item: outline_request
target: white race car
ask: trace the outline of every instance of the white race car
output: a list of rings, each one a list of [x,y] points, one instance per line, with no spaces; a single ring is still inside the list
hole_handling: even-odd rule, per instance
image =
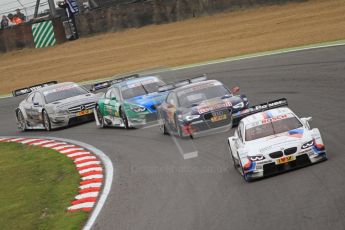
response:
[[[250,181],[267,176],[295,168],[301,167],[325,160],[327,160],[326,151],[318,128],[311,129],[308,122],[312,118],[299,118],[288,108],[286,99],[281,99],[276,101],[263,104],[249,108],[246,112],[248,115],[242,113],[243,118],[239,124],[233,136],[228,138],[229,150],[232,157],[234,166],[240,173],[246,181]]]

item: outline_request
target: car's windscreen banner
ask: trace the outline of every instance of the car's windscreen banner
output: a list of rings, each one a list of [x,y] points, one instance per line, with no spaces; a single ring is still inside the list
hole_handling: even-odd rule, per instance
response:
[[[189,84],[198,82],[205,81],[207,80],[207,76],[204,74],[205,75],[195,77],[188,79],[181,80],[176,82],[170,83],[166,85],[159,87],[158,90],[160,92],[169,91],[176,88],[184,86]]]
[[[25,88],[17,89],[13,91],[12,90],[12,94],[14,97],[24,95],[32,92],[38,89],[51,85],[57,84],[57,81],[51,81],[49,82],[43,83],[31,86]]]
[[[263,111],[280,107],[288,106],[288,103],[286,98],[282,98],[280,99],[279,99],[271,101],[257,105],[252,106],[247,109],[245,109],[233,114],[233,118],[243,118],[252,114],[254,114]]]
[[[110,87],[111,85],[119,83],[124,81],[129,80],[141,77],[137,74],[132,74],[134,75],[131,75],[115,79],[96,83],[92,85],[91,86],[90,91],[95,91],[106,88]]]

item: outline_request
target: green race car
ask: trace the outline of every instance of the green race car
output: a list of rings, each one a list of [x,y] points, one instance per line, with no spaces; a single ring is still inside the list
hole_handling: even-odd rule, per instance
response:
[[[100,98],[96,106],[94,111],[96,123],[99,127],[104,127],[108,126],[117,127],[123,127],[127,129],[131,127],[141,127],[149,122],[157,119],[157,113],[156,109],[163,101],[165,99],[168,92],[158,92],[158,88],[166,84],[156,76],[145,76],[147,77],[131,76],[133,77],[107,82],[99,83],[91,87],[95,90],[111,85],[107,90],[103,97]]]

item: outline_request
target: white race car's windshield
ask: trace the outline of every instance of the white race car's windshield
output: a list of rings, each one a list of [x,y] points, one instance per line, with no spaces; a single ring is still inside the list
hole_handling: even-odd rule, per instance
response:
[[[282,133],[295,129],[302,127],[302,125],[297,118],[293,116],[294,117],[289,117],[281,120],[275,121],[273,121],[246,129],[245,138],[246,141],[256,140],[257,139],[265,137]]]
[[[177,94],[179,101],[181,107],[190,107],[196,105],[205,100],[207,100],[215,98],[223,97],[226,95],[230,95],[230,92],[222,85],[207,85],[207,87],[206,88],[202,87],[197,87],[189,89],[189,88],[185,91],[181,91],[177,93]]]
[[[126,87],[122,87],[122,95],[123,99],[128,99],[140,96],[151,93],[156,92],[157,92],[159,87],[163,86],[165,84],[161,81],[156,81],[154,82],[147,82],[138,83],[133,86]]]
[[[46,103],[50,103],[61,100],[77,96],[89,93],[86,89],[77,85],[67,85],[69,86],[65,86],[57,88],[47,91],[43,92],[43,93],[45,97]]]

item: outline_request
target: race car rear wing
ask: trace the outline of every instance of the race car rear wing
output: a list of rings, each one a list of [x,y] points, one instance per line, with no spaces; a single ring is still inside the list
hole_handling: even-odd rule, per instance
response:
[[[260,112],[272,109],[281,107],[288,106],[288,103],[286,98],[283,98],[279,99],[271,101],[257,105],[249,107],[249,108],[238,112],[233,114],[233,118],[236,119],[241,119],[247,116]]]
[[[91,86],[90,91],[93,91],[91,92],[98,90],[110,87],[111,85],[119,83],[124,81],[133,79],[141,77],[138,75],[140,74],[134,74],[132,75],[126,76],[119,78],[105,81],[96,83],[92,85]]]
[[[158,90],[159,92],[163,92],[171,90],[186,85],[193,83],[199,82],[207,80],[207,76],[204,74],[205,75],[195,77],[188,79],[181,80],[176,82],[170,83],[166,85],[159,87]]]
[[[31,86],[25,88],[17,89],[13,91],[12,90],[12,94],[14,97],[24,95],[32,92],[38,89],[51,85],[57,84],[59,82],[55,81],[51,81],[49,82],[43,83]]]

